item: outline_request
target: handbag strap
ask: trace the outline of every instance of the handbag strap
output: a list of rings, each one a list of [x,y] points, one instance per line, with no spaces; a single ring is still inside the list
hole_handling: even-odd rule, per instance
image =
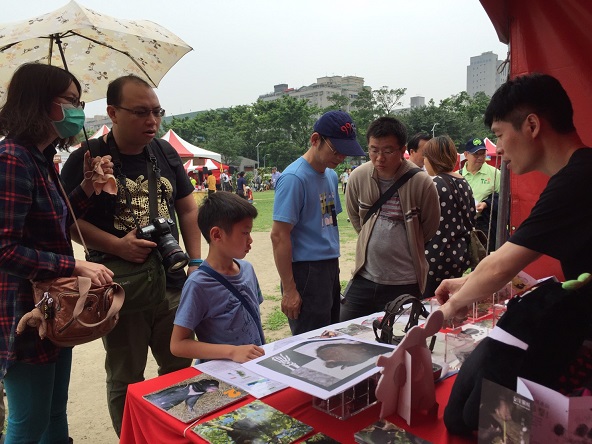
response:
[[[81,276],[78,276],[79,297],[73,312],[72,318],[82,325],[91,328],[96,327],[108,321],[119,312],[123,305],[125,297],[123,289],[119,284],[115,283],[108,285],[106,291],[110,291],[113,293],[113,297],[110,308],[104,318],[100,321],[96,323],[84,323],[79,317],[84,310],[86,302],[92,283],[90,278]]]
[[[197,269],[204,271],[219,282],[231,292],[241,303],[245,308],[252,318],[258,328],[261,341],[261,344],[265,344],[264,335],[261,325],[260,318],[255,312],[244,296],[226,279],[219,273],[210,267],[204,264],[203,264]]]
[[[53,180],[57,183],[62,194],[62,196],[72,217],[78,233],[80,237],[80,240],[87,258],[89,257],[89,252],[78,224],[76,215],[73,210],[67,194],[61,182],[61,179],[54,168],[50,165],[48,169],[50,175],[52,175]],[[40,176],[42,176],[41,172],[33,155],[29,153],[33,161]],[[48,194],[48,199],[53,209],[53,204],[50,196],[49,195],[49,190],[46,190]],[[55,211],[55,207],[53,210]]]
[[[369,218],[380,209],[383,204],[392,197],[397,190],[403,185],[413,176],[418,172],[423,171],[419,168],[412,168],[400,177],[385,193],[381,194],[378,200],[373,204],[364,217],[362,225],[366,223]]]

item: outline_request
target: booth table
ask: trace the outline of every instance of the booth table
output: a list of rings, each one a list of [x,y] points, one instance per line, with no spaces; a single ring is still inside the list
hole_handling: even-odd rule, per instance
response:
[[[253,401],[254,397],[250,396],[226,408],[204,417],[193,423],[185,424],[145,400],[143,396],[199,374],[198,370],[192,367],[138,383],[129,386],[126,400],[120,444],[187,443],[202,443],[206,442],[189,429],[194,425],[216,417]],[[355,443],[354,434],[361,429],[379,420],[380,404],[375,405],[345,420],[341,420],[318,410],[312,406],[312,396],[292,388],[287,388],[261,399],[261,401],[313,427],[314,431],[309,436],[320,431],[344,444]],[[464,444],[475,443],[477,439],[472,439],[448,435],[442,420],[443,412],[454,380],[453,376],[436,384],[436,397],[439,404],[438,419],[422,418],[416,427],[408,427],[404,420],[396,415],[386,418],[390,421],[435,444]]]

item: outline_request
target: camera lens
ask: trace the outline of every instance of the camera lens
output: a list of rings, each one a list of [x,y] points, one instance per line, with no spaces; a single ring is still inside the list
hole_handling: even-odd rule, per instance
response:
[[[185,267],[188,263],[189,259],[188,255],[184,252],[171,234],[165,234],[159,240],[157,246],[158,250],[162,257],[162,262],[164,267],[167,272],[173,272]]]

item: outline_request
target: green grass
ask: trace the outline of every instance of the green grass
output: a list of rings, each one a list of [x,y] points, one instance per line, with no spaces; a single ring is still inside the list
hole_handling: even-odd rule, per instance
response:
[[[258,216],[253,222],[253,232],[271,232],[272,220],[273,206],[275,191],[264,191],[262,192],[253,192],[254,205],[258,212]]]
[[[263,323],[264,325],[264,329],[271,331],[279,330],[288,324],[288,320],[280,308],[275,308],[274,311],[269,314],[267,318]]]

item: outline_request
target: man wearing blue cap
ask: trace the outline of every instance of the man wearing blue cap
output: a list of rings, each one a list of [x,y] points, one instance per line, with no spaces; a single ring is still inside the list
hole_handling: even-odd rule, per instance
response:
[[[440,221],[440,207],[438,193],[431,178],[412,162],[403,158],[407,137],[407,131],[403,123],[393,117],[382,117],[372,122],[367,131],[367,137],[370,161],[356,168],[351,174],[346,192],[347,211],[353,227],[359,234],[356,249],[356,258],[351,280],[345,292],[345,301],[341,308],[340,320],[345,321],[384,310],[386,304],[401,295],[410,294],[419,298],[424,291],[429,267],[425,255],[425,244],[436,234]]]
[[[315,124],[310,139],[310,146],[307,152],[287,167],[277,180],[273,214],[273,224],[271,234],[275,262],[280,276],[282,288],[282,311],[288,317],[292,334],[299,334],[337,322],[339,318],[340,302],[339,258],[340,252],[337,216],[342,210],[338,194],[338,176],[333,170],[348,156],[366,156],[356,139],[356,127],[350,115],[342,111],[329,111],[321,116]]]
[[[477,217],[475,223],[475,227],[485,233],[489,238],[487,252],[495,250],[498,202],[500,187],[500,180],[501,174],[498,169],[486,163],[486,147],[482,139],[478,138],[473,138],[466,143],[465,148],[466,163],[459,172],[467,181],[471,187],[476,203]]]

